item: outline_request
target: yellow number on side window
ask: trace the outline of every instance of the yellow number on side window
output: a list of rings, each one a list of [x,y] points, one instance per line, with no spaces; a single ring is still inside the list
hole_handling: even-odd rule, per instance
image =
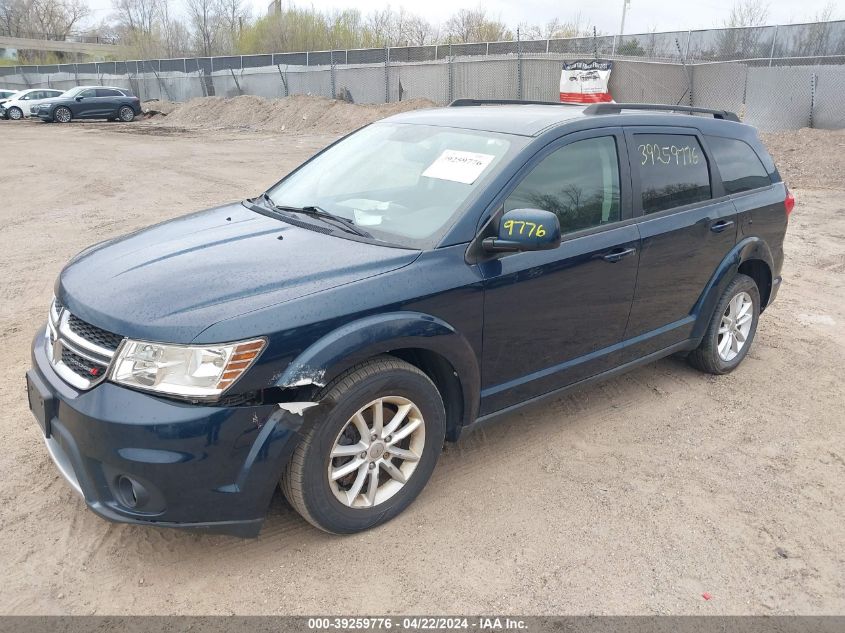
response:
[[[538,225],[535,233],[536,237],[543,237],[546,235],[546,231],[543,225]]]

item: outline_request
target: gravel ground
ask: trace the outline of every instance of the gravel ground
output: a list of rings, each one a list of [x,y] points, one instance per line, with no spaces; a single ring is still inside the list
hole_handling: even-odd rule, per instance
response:
[[[845,612],[845,444],[842,371],[845,332],[845,191],[801,188],[831,183],[814,179],[831,160],[830,144],[843,136],[824,134],[821,143],[809,143],[803,133],[778,135],[776,152],[799,200],[788,234],[784,285],[776,303],[764,314],[752,352],[739,370],[726,377],[701,375],[677,359],[666,359],[606,383],[501,419],[447,447],[428,486],[412,507],[393,522],[363,534],[340,538],[313,530],[276,495],[260,538],[248,540],[111,524],[95,517],[63,482],[49,459],[27,406],[23,380],[32,335],[45,318],[54,279],[68,258],[89,244],[204,207],[257,193],[333,138],[327,135],[188,132],[147,123],[50,125],[0,122],[0,136],[7,160],[0,183],[0,337],[7,360],[0,369],[0,441],[0,568],[5,569],[0,595],[0,613],[142,614],[487,613],[654,614],[832,614]]]

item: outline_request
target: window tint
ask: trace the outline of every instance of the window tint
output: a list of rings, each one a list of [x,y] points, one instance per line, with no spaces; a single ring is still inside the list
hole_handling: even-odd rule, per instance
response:
[[[707,141],[721,176],[726,192],[730,194],[768,186],[771,184],[771,180],[759,158],[752,148],[742,140],[708,136]]]
[[[116,90],[110,89],[97,89],[97,97],[117,97],[124,96]]]
[[[75,96],[88,97],[92,97],[96,96],[96,91],[93,89],[87,89],[82,91],[77,95]]]
[[[705,156],[695,136],[687,135],[653,134],[634,134],[634,164],[639,169],[641,186],[643,212],[647,214],[706,200],[711,198],[709,171]]]
[[[575,141],[554,152],[542,160],[520,183],[505,202],[505,211],[521,208],[535,208],[550,211],[558,216],[563,234],[620,220],[620,210],[619,163],[615,139],[611,136]]]

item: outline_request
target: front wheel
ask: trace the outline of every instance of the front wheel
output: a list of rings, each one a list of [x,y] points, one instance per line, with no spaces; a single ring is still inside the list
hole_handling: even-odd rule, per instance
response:
[[[365,530],[390,520],[412,503],[430,478],[442,448],[445,432],[445,410],[440,394],[428,376],[414,366],[393,357],[382,356],[353,367],[334,381],[320,396],[321,400],[335,403],[323,420],[316,423],[297,448],[286,469],[281,485],[287,499],[304,518],[317,527],[330,533],[347,534]]]
[[[53,117],[54,121],[61,123],[69,123],[72,118],[72,114],[69,108],[63,106],[56,108]]]
[[[690,364],[702,371],[713,374],[725,374],[736,368],[746,356],[752,344],[757,328],[761,304],[759,290],[754,280],[744,274],[738,274],[730,283],[721,297],[701,344],[688,357]]]
[[[21,120],[23,117],[23,113],[21,109],[17,107],[13,107],[9,109],[7,114],[9,119],[14,120]]]
[[[118,112],[118,117],[120,121],[125,122],[130,122],[134,120],[135,116],[134,110],[130,107],[126,106],[122,106]]]

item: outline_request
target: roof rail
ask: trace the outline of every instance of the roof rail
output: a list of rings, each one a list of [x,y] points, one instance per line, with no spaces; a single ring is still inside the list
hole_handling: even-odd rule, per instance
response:
[[[564,106],[573,104],[568,104],[551,101],[533,101],[505,99],[482,99],[460,98],[449,103],[448,107],[463,107],[472,106],[495,105],[557,105]]]
[[[614,114],[618,114],[625,110],[660,111],[711,114],[714,118],[732,121],[739,122],[738,116],[730,111],[677,105],[665,104],[621,103],[596,103],[590,105],[584,109],[584,115]]]

